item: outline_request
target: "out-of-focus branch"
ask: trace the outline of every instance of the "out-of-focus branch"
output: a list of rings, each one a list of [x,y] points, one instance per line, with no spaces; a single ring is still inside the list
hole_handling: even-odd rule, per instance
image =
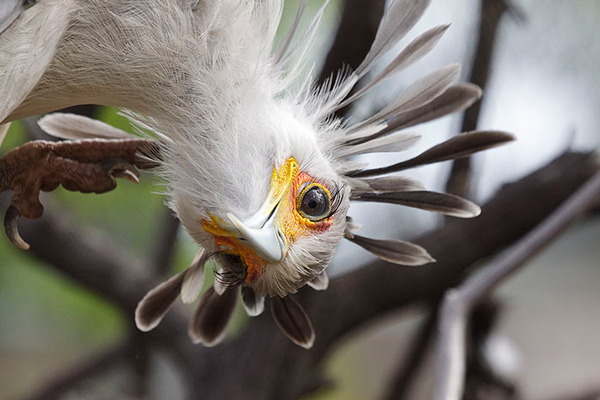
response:
[[[485,90],[490,75],[492,60],[499,24],[504,14],[510,8],[505,0],[481,0],[481,4],[479,28],[479,36],[477,46],[475,50],[475,56],[468,81],[477,85],[483,89],[485,97]],[[467,198],[469,196],[471,188],[471,158],[467,157],[453,161],[449,178],[446,184],[446,192]],[[481,107],[481,101],[476,103],[466,110],[463,117],[461,132],[476,131]]]
[[[180,224],[179,220],[173,215],[173,212],[165,207],[163,214],[159,217],[159,227],[153,257],[150,261],[154,267],[153,268],[158,274],[163,275],[167,274],[172,264],[172,260],[177,234]]]
[[[385,8],[386,0],[374,0],[370,1],[358,0],[345,0],[339,26],[332,46],[327,56],[319,78],[319,83],[322,83],[336,73],[344,66],[348,66],[354,69],[360,64],[369,50],[374,39],[377,29]],[[339,116],[343,116],[347,111],[347,107],[337,112]]]
[[[409,346],[409,352],[404,363],[400,365],[396,373],[393,377],[385,399],[392,400],[400,400],[408,398],[411,383],[425,360],[425,355],[434,336],[436,330],[439,301],[436,301],[435,306],[428,313],[425,319],[421,324]]]
[[[27,400],[53,400],[61,398],[67,392],[73,389],[74,386],[84,380],[100,374],[108,370],[118,363],[123,362],[127,354],[127,349],[129,345],[129,341],[123,341],[104,351],[56,376],[33,394]]]
[[[106,298],[128,314],[132,315],[138,301],[142,298],[152,281],[158,281],[147,269],[142,268],[143,263],[131,255],[126,253],[122,246],[95,232],[76,227],[75,223],[68,220],[68,213],[63,214],[60,218],[50,210],[46,210],[42,219],[35,222],[23,220],[20,230],[23,235],[31,245],[29,252],[40,260],[49,264],[76,281]]]
[[[463,391],[465,364],[465,334],[467,318],[472,307],[509,275],[513,273],[542,248],[561,233],[576,218],[596,204],[600,198],[600,173],[596,173],[585,185],[578,190],[548,218],[516,244],[507,251],[505,255],[494,261],[484,268],[476,272],[460,286],[447,292],[443,304],[439,322],[440,333],[437,354],[437,365],[438,369],[435,388],[435,400],[460,400]]]
[[[385,0],[377,0],[366,2],[363,0],[344,0],[340,23],[332,46],[329,51],[320,75],[319,82],[323,82],[333,74],[339,71],[344,64],[354,69],[361,63],[371,46],[385,8]]]
[[[565,396],[551,399],[554,400],[600,400],[600,389],[596,389],[594,390],[588,391],[582,394],[569,396]]]
[[[192,345],[187,335],[187,320],[177,308],[171,311],[157,329],[148,334],[148,340],[155,345],[163,346],[174,355],[188,384],[190,395],[201,393],[204,399],[251,397],[255,398],[292,399],[314,387],[310,382],[318,381],[321,361],[334,345],[355,329],[383,314],[419,300],[433,299],[462,277],[463,271],[476,261],[489,256],[520,237],[535,226],[596,171],[595,156],[569,153],[517,183],[504,187],[496,197],[483,207],[483,214],[474,220],[451,220],[443,228],[415,241],[430,251],[439,263],[417,268],[404,268],[377,261],[367,267],[332,280],[330,288],[322,293],[302,289],[300,297],[313,321],[318,336],[314,347],[310,352],[291,344],[277,329],[267,314],[251,320],[248,328],[235,340],[210,349]],[[56,218],[48,211],[41,221],[24,223],[20,231],[31,244],[33,254],[62,272],[116,304],[133,320],[133,311],[137,303],[159,278],[148,268],[144,269],[118,246],[106,239],[93,238],[62,218]],[[270,360],[263,368],[251,368],[258,358]],[[256,385],[256,382],[272,382],[268,385]],[[237,377],[235,385],[230,382],[233,375]]]
[[[465,395],[462,400],[477,400],[484,398],[510,400],[520,399],[517,388],[512,381],[505,376],[500,375],[496,369],[490,363],[490,359],[486,351],[486,345],[493,333],[503,307],[502,303],[492,295],[477,303],[470,314],[467,332],[466,345],[466,362]]]

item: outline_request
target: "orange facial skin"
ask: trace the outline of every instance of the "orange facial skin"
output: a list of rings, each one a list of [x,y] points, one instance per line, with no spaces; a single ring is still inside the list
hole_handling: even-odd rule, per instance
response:
[[[300,173],[293,183],[291,187],[289,195],[282,199],[281,210],[278,215],[280,224],[289,244],[293,243],[300,237],[320,233],[328,229],[333,223],[333,215],[328,218],[315,222],[301,215],[299,211],[299,194],[303,194],[305,184],[315,183],[325,189],[330,198],[329,190],[322,184],[315,182],[314,178],[305,173]]]
[[[216,236],[215,240],[216,244],[221,250],[241,257],[247,268],[247,273],[245,278],[245,282],[251,282],[259,276],[266,263],[263,259],[258,256],[250,246],[248,246],[236,238]]]
[[[295,158],[289,158],[280,170],[292,168],[293,173],[287,177],[292,180],[287,193],[282,197],[277,212],[277,224],[285,235],[288,246],[295,242],[298,238],[320,233],[330,228],[333,223],[333,215],[319,221],[312,221],[301,214],[299,207],[301,201],[298,197],[311,185],[317,185],[323,188],[332,201],[328,188],[306,173],[300,173]],[[247,268],[246,283],[250,283],[259,277],[261,273],[268,263],[260,257],[256,253],[248,244],[238,238],[235,233],[225,227],[223,221],[211,215],[209,220],[203,220],[204,229],[215,236],[215,242],[219,250],[240,256]],[[281,180],[278,171],[274,169],[270,185],[281,184]]]

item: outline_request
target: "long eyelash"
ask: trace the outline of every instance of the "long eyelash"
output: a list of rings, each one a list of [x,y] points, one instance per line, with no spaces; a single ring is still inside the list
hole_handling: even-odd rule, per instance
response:
[[[217,268],[213,268],[213,271],[215,278],[220,284],[229,289],[234,289],[244,283],[247,272],[247,269],[241,257],[237,255],[220,252],[216,252],[209,257],[214,260],[216,264],[223,268],[219,272]],[[232,271],[231,266],[238,266],[237,271]]]
[[[215,268],[213,271],[215,276],[215,280],[228,289],[233,289],[238,287],[245,281],[238,277],[232,272],[229,270],[223,270],[222,272],[218,272]]]
[[[331,206],[330,211],[327,217],[328,218],[334,215],[338,210],[342,202],[343,198],[343,193],[345,188],[344,184],[335,183],[333,188],[330,192],[331,196]]]

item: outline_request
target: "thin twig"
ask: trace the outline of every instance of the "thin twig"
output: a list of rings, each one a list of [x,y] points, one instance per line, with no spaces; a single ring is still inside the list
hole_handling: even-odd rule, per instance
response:
[[[515,400],[519,398],[515,385],[508,379],[498,374],[496,370],[491,366],[485,352],[485,346],[497,323],[502,307],[501,303],[492,296],[486,296],[482,301],[478,302],[469,315],[468,328],[466,341],[467,345],[466,360],[465,395],[463,400],[471,399],[489,398],[509,400]]]
[[[132,331],[130,335],[129,346],[127,350],[129,354],[129,364],[133,372],[134,376],[131,383],[132,393],[137,399],[144,399],[148,397],[149,393],[148,394],[150,379],[150,353],[151,347],[143,333],[132,327]]]
[[[561,233],[573,220],[596,204],[600,197],[600,173],[596,173],[593,177],[542,223],[506,252],[505,256],[496,260],[474,274],[460,286],[447,292],[442,307],[439,323],[440,330],[437,353],[437,365],[438,369],[435,388],[435,400],[457,400],[461,398],[463,391],[465,367],[465,333],[468,314],[474,305],[497,286],[500,282],[513,273],[547,244]]]
[[[425,319],[421,324],[414,337],[409,345],[409,352],[391,382],[389,390],[385,398],[389,400],[399,400],[408,398],[410,386],[420,367],[425,359],[425,354],[434,336],[435,329],[437,325],[437,318],[440,301],[438,300],[428,313]]]

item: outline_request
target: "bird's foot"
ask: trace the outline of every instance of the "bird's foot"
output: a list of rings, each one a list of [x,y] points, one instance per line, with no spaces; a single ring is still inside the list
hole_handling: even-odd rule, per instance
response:
[[[39,219],[43,212],[43,207],[39,200],[39,191],[51,191],[61,185],[67,190],[85,193],[103,193],[113,190],[116,186],[116,178],[123,178],[138,183],[139,174],[138,169],[149,169],[157,166],[158,152],[157,145],[152,141],[140,139],[112,140],[95,139],[90,140],[55,142],[33,141],[10,151],[0,161],[0,192],[9,189],[14,191],[10,205],[6,212],[4,222],[6,234],[13,244],[26,250],[30,247],[20,236],[17,229],[17,222],[20,216],[30,219]]]

